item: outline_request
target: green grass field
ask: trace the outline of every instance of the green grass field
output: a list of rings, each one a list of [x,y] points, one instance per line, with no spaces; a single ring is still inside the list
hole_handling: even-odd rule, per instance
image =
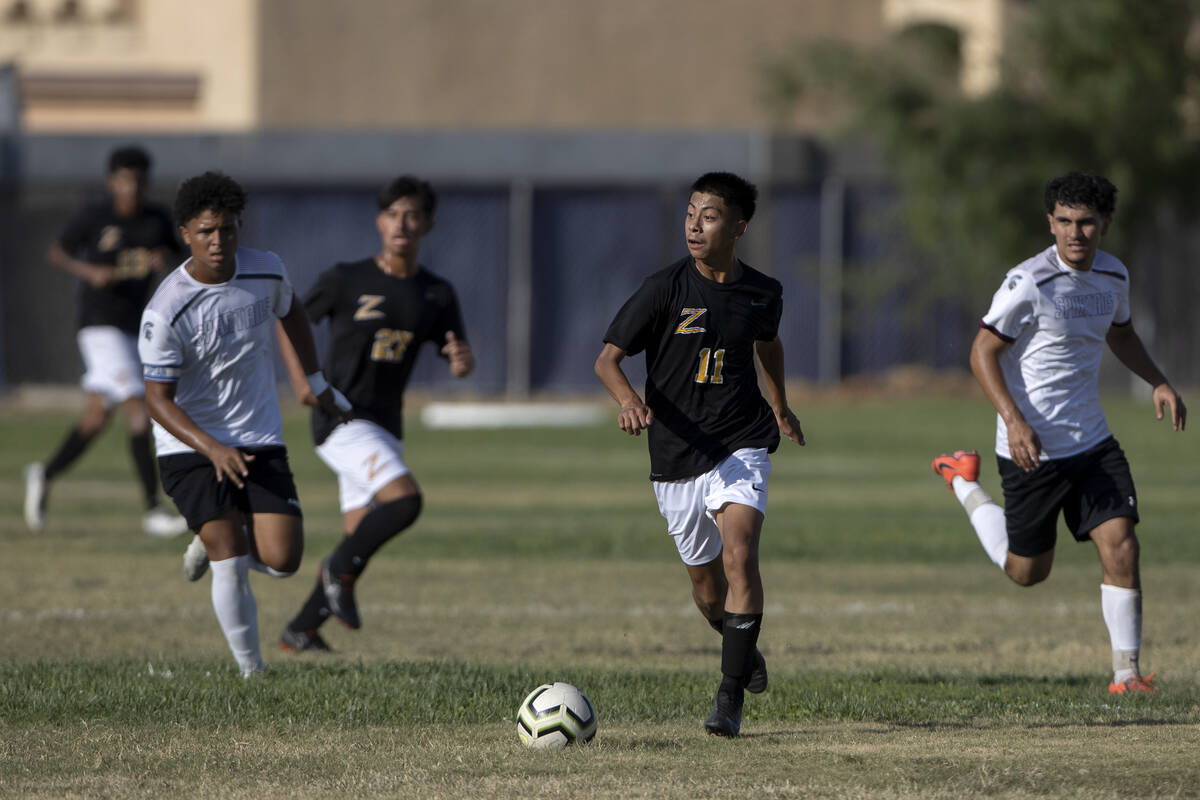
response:
[[[708,738],[701,728],[718,678],[719,640],[700,618],[646,481],[646,445],[608,426],[563,430],[431,431],[409,424],[406,458],[426,492],[425,512],[411,532],[384,548],[360,583],[363,631],[325,627],[336,654],[298,657],[278,651],[278,632],[310,590],[316,565],[338,536],[335,481],[312,452],[302,416],[288,418],[288,441],[306,515],[307,553],[301,574],[285,582],[253,575],[268,671],[258,680],[240,681],[210,607],[208,579],[188,584],[179,571],[185,539],[157,541],[141,535],[137,492],[119,423],[53,488],[47,531],[32,536],[21,522],[21,465],[47,455],[65,432],[70,415],[0,410],[0,795],[8,797],[668,797],[1200,797],[1200,656],[1194,599],[1200,566],[1200,467],[1191,433],[1174,434],[1143,404],[1107,397],[1110,423],[1128,454],[1139,489],[1145,594],[1144,668],[1159,673],[1159,695],[1111,698],[1107,693],[1109,645],[1099,608],[1099,570],[1093,548],[1063,537],[1050,581],[1028,590],[1013,586],[982,554],[963,513],[927,466],[935,453],[964,446],[990,452],[994,420],[982,397],[797,401],[809,446],[784,445],[775,457],[763,550],[767,608],[761,645],[772,671],[769,692],[749,699],[740,740]],[[546,680],[568,680],[586,690],[600,711],[600,731],[591,746],[555,752],[526,751],[515,735],[515,708],[529,689]],[[986,457],[984,484],[999,495],[993,460]]]

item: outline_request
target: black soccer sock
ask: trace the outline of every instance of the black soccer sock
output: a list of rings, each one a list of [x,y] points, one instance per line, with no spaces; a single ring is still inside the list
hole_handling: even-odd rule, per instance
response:
[[[324,590],[319,577],[314,589],[298,613],[287,626],[292,630],[298,632],[316,631],[331,615],[326,602]]]
[[[368,560],[382,545],[411,525],[419,516],[422,505],[421,494],[413,494],[378,506],[365,515],[352,534],[344,539],[329,558],[330,571],[336,575],[359,575],[364,571]]]
[[[130,451],[144,494],[147,511],[158,506],[157,487],[157,478],[154,461],[150,444],[150,434],[146,433],[130,435]]]
[[[724,676],[737,682],[737,686],[744,686],[751,668],[751,659],[755,651],[761,627],[762,614],[742,614],[725,611],[723,621],[722,660],[721,669]]]
[[[82,435],[78,427],[74,427],[68,434],[52,457],[47,463],[44,469],[44,476],[47,482],[68,467],[81,456],[91,443],[91,437],[86,437]]]
[[[710,625],[719,635],[723,635],[723,628],[724,622],[723,618],[714,620],[705,618]]]

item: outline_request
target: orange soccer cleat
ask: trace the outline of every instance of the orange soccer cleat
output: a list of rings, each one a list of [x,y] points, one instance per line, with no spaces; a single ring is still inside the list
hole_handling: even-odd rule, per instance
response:
[[[953,490],[952,481],[955,476],[961,476],[965,480],[974,482],[978,479],[980,464],[980,457],[976,450],[967,451],[963,450],[957,450],[952,455],[944,454],[940,455],[933,460],[932,465],[933,472],[941,476],[945,480],[948,489]]]
[[[1126,679],[1120,683],[1116,682],[1111,682],[1108,689],[1109,694],[1140,693],[1156,693],[1158,689],[1152,684],[1156,673],[1152,673],[1144,678],[1136,675]]]

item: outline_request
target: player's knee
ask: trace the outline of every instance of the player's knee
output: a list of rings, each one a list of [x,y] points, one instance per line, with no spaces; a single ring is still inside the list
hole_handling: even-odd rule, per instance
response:
[[[103,410],[96,411],[88,409],[80,419],[77,428],[79,435],[89,440],[101,433],[106,426],[109,418],[109,414]]]
[[[400,532],[412,525],[421,513],[423,506],[422,493],[418,492],[385,502],[377,507],[374,513],[386,516],[389,528],[395,532]]]
[[[693,587],[693,599],[698,609],[705,618],[710,620],[722,618],[724,606],[724,596],[719,596],[717,592],[710,587],[701,588]]]
[[[301,554],[298,553],[294,554],[289,553],[282,556],[263,562],[272,577],[284,578],[289,577],[298,571],[301,563]]]
[[[1012,581],[1021,586],[1027,587],[1035,585],[1042,582],[1048,578],[1051,569],[1051,565],[1039,566],[1010,566],[1005,570]]]

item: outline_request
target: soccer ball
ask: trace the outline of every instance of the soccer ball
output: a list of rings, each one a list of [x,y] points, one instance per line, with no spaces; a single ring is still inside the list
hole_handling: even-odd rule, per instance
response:
[[[574,742],[589,742],[594,736],[597,729],[598,717],[594,705],[584,693],[572,684],[561,682],[556,682],[542,685],[529,694],[521,704],[518,713],[517,732],[520,740],[528,747],[543,749],[561,748]]]

